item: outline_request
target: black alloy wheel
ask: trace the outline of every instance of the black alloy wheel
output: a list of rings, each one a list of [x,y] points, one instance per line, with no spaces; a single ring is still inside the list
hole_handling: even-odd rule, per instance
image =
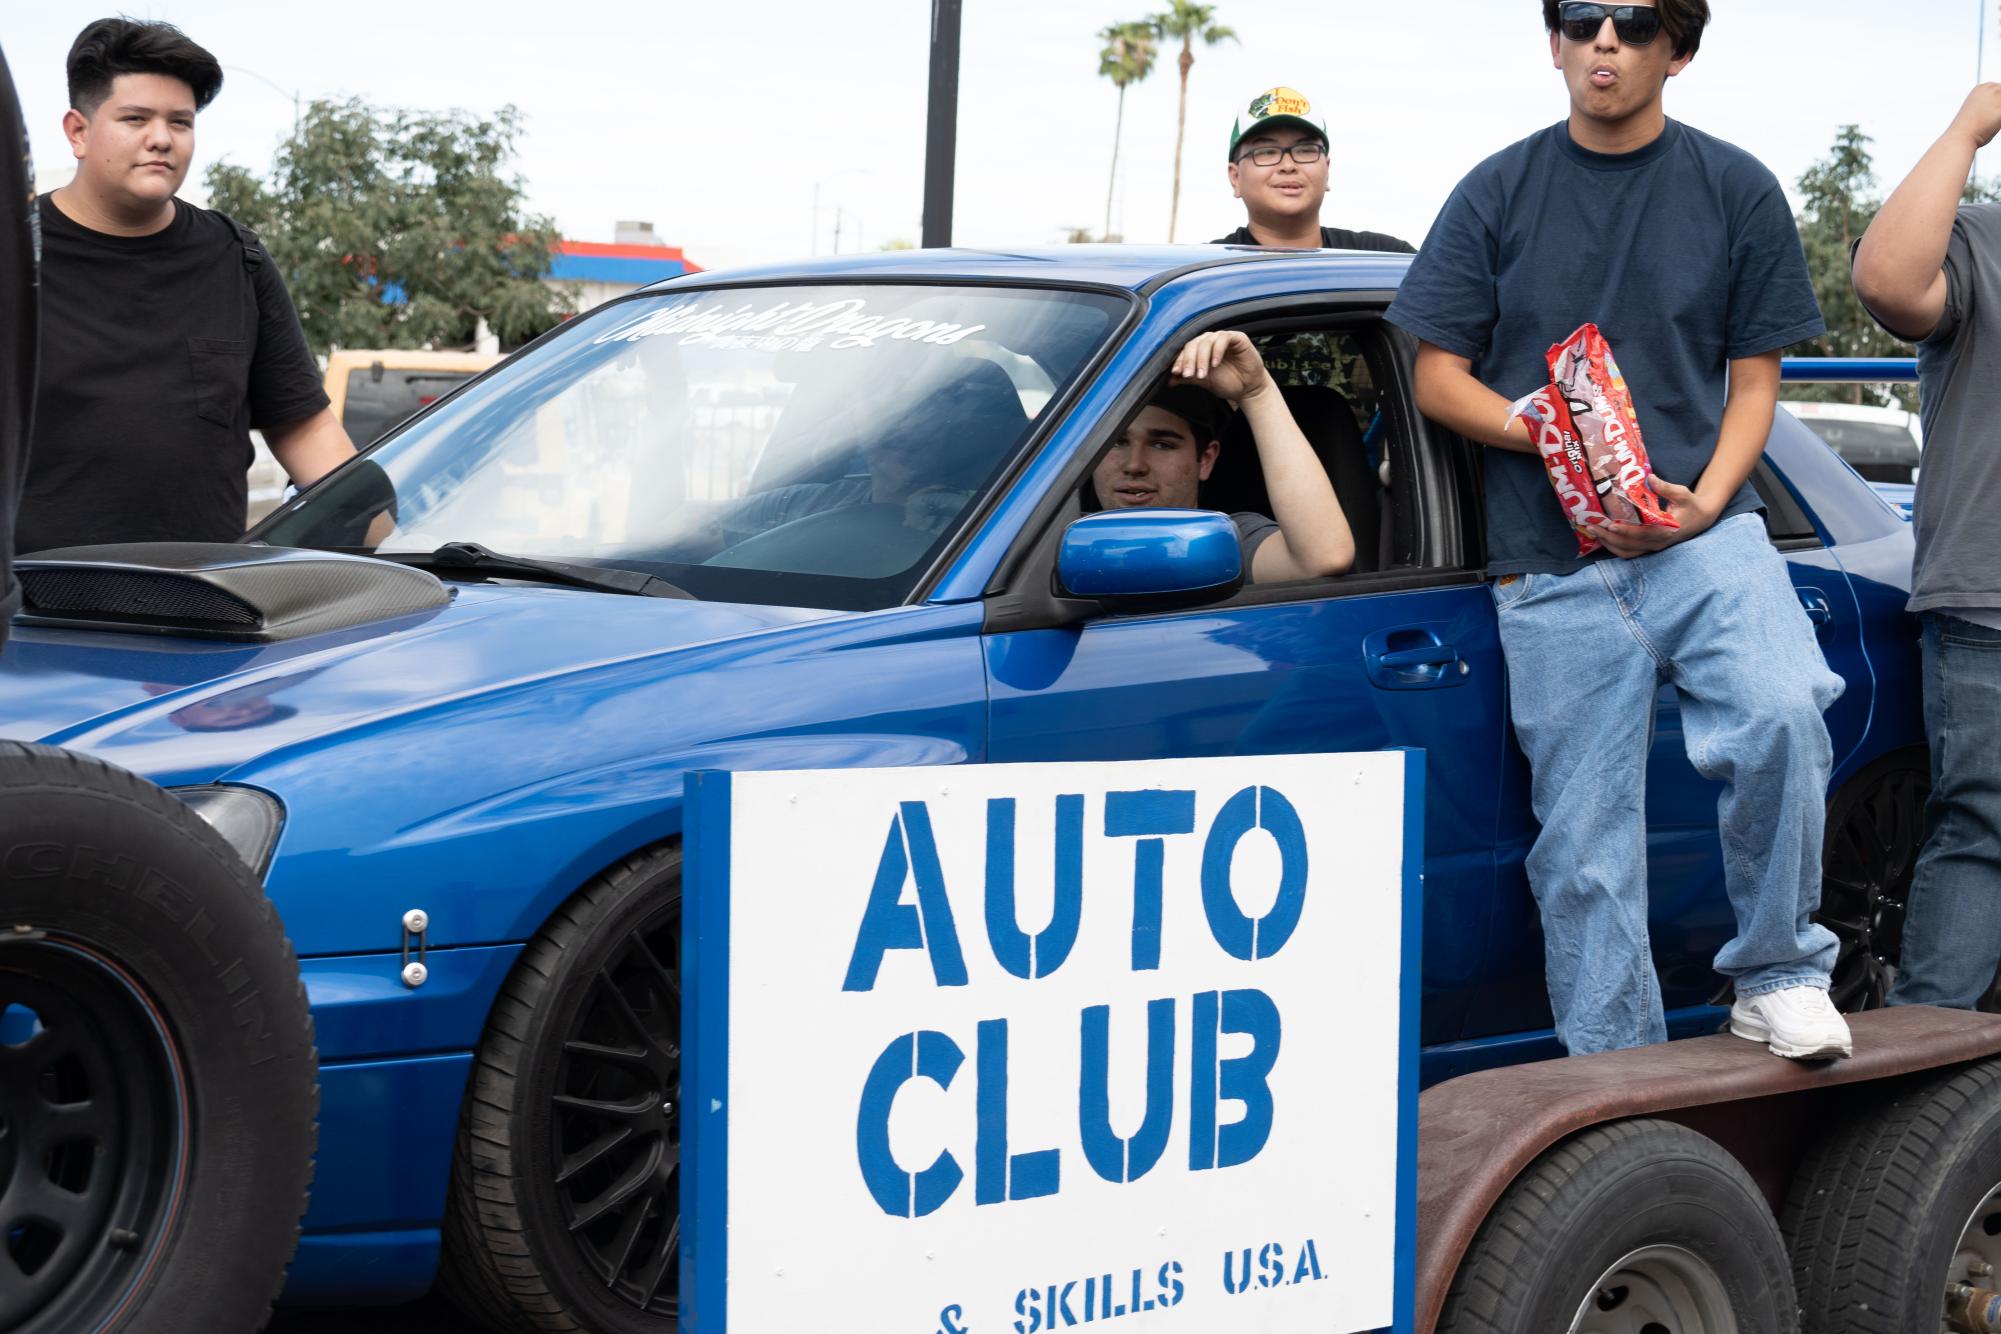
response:
[[[679,1309],[680,1063],[681,984],[679,958],[679,901],[661,906],[590,981],[587,1000],[562,1048],[552,1112],[553,1181],[564,1195],[568,1227],[585,1263],[608,1289],[637,1310],[672,1319]]]
[[[493,1007],[476,1056],[455,1152],[439,1285],[442,1293],[483,1328],[540,1334],[674,1334],[681,1311],[681,1104],[680,848],[670,843],[635,853],[596,876],[550,915],[516,964]]]
[[[1848,1013],[1882,1006],[1899,960],[1913,874],[1925,836],[1924,807],[1931,785],[1923,753],[1904,752],[1880,758],[1849,782],[1829,806],[1824,847],[1822,904],[1814,919],[1834,933],[1840,942],[1829,994],[1838,1009]]]
[[[90,1328],[118,1310],[154,1264],[184,1196],[187,1162],[188,1095],[182,1063],[155,1004],[124,971],[80,941],[0,927],[0,1240],[0,1330]]]

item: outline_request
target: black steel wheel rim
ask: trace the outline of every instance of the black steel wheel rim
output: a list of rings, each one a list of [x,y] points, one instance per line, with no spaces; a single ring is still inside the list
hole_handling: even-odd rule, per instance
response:
[[[1924,836],[1923,811],[1929,788],[1928,775],[1913,767],[1889,769],[1862,789],[1828,830],[1823,861],[1823,899],[1816,920],[1835,934],[1840,947],[1833,970],[1831,999],[1843,1012],[1875,1008],[1883,1003],[1900,953],[1912,877]]]
[[[556,1074],[551,1143],[554,1178],[569,1235],[590,1273],[621,1303],[648,1314],[673,1317],[679,1310],[681,1108],[679,905],[677,901],[650,915],[594,974],[564,1043]]]
[[[82,944],[44,933],[0,933],[0,1329],[66,1331],[96,1328],[122,1310],[157,1257],[181,1198],[186,1158],[187,1102],[181,1065],[161,1016],[136,981],[108,959]]]

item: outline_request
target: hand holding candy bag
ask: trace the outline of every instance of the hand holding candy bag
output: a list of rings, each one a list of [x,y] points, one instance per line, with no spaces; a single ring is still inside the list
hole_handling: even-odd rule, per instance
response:
[[[1547,352],[1552,383],[1516,403],[1509,416],[1523,418],[1578,541],[1580,556],[1594,553],[1602,544],[1589,530],[1612,522],[1680,528],[1651,486],[1651,470],[1629,390],[1610,349],[1596,325],[1587,323]]]

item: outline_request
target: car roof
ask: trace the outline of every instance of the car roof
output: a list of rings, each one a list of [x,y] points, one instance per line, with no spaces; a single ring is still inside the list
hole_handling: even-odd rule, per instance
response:
[[[646,290],[655,291],[748,284],[877,280],[978,280],[998,282],[1069,283],[1147,291],[1180,277],[1225,281],[1243,265],[1303,264],[1332,287],[1360,290],[1394,288],[1408,264],[1410,256],[1392,253],[1321,250],[1278,250],[1241,246],[1158,246],[1082,244],[1013,250],[956,248],[862,253],[702,273],[663,281]]]

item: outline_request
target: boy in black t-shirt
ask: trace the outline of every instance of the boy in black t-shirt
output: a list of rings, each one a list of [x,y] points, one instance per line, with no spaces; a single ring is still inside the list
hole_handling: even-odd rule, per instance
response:
[[[41,389],[14,547],[22,552],[77,545],[155,540],[230,541],[244,530],[251,427],[261,428],[275,457],[298,485],[310,484],[353,454],[353,446],[331,411],[282,279],[255,236],[225,217],[174,198],[191,165],[196,113],[213,99],[223,79],[215,57],[168,24],[105,18],[84,28],[68,54],[70,107],[62,122],[78,164],[74,180],[40,201],[43,240]]]
[[[1649,948],[1645,779],[1656,692],[1664,680],[1678,689],[1689,760],[1723,787],[1718,809],[1725,879],[1739,929],[1714,962],[1736,985],[1731,1031],[1799,1059],[1849,1055],[1850,1035],[1825,995],[1837,942],[1809,917],[1819,904],[1824,806],[1832,753],[1822,711],[1840,694],[1780,557],[1767,539],[1748,480],[1772,429],[1783,347],[1824,329],[1788,205],[1773,174],[1745,152],[1664,117],[1663,87],[1693,60],[1709,16],[1707,0],[1615,5],[1543,0],[1553,59],[1570,89],[1569,119],[1493,155],[1462,180],[1440,214],[1386,318],[1421,339],[1415,389],[1425,415],[1483,446],[1489,561],[1516,732],[1533,770],[1533,808],[1543,826],[1525,867],[1543,915],[1548,983],[1558,1037],[1573,1054],[1658,1042],[1668,1036]],[[1680,527],[1605,527],[1600,558],[1582,559],[1534,448],[1509,403],[1549,382],[1545,351],[1588,320],[1598,324],[1619,358],[1656,472],[1655,488]]]
[[[1215,243],[1304,249],[1329,248],[1415,254],[1408,242],[1380,233],[1321,226],[1320,211],[1329,185],[1329,140],[1324,122],[1312,115],[1309,101],[1293,88],[1277,87],[1258,95],[1233,125],[1229,150],[1229,178],[1234,194],[1245,203],[1249,223]]]
[[[0,54],[0,644],[5,644],[11,615],[18,608],[19,590],[11,573],[12,526],[34,404],[38,342],[37,252],[32,167],[24,123],[5,56]]]

